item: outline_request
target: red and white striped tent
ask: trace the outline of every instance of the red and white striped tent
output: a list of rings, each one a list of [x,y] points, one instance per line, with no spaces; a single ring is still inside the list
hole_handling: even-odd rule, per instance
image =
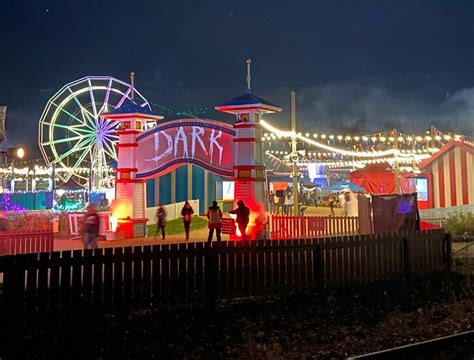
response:
[[[428,187],[428,208],[440,208],[470,204],[474,204],[474,144],[466,141],[458,141],[452,140],[441,148],[438,152],[434,153],[431,158],[425,160],[418,165],[427,179]]]

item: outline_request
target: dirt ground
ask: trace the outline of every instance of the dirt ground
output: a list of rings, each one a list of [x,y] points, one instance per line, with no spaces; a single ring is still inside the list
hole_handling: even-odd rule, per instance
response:
[[[41,322],[37,326],[14,332],[5,328],[0,331],[0,358],[5,359],[114,359],[262,359],[345,359],[352,356],[468,331],[474,326],[474,304],[472,296],[472,282],[463,276],[444,273],[421,279],[417,279],[407,284],[378,284],[340,289],[330,293],[318,293],[311,290],[286,295],[218,303],[211,307],[184,307],[139,311],[129,314],[104,314],[63,319],[59,322]],[[428,355],[423,359],[471,359],[474,352],[474,340],[461,347],[450,348],[434,357]],[[422,279],[423,287],[418,285]]]
[[[453,256],[456,258],[474,258],[474,243],[472,242],[453,242],[452,245]]]

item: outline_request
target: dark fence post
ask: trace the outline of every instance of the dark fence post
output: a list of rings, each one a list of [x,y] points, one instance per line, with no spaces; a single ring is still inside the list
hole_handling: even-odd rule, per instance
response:
[[[313,272],[314,272],[313,276],[317,289],[320,290],[324,287],[323,280],[322,268],[321,251],[321,245],[317,244],[313,252],[313,265],[314,267]]]
[[[16,329],[22,322],[24,318],[24,271],[15,256],[9,256],[4,258],[3,279],[3,299],[2,310],[4,318],[12,329]]]
[[[411,279],[411,265],[409,248],[408,239],[403,237],[402,241],[402,245],[403,263],[403,271],[404,277],[406,281],[410,281]]]
[[[446,270],[451,273],[452,255],[452,238],[450,233],[446,233],[444,237],[443,245],[443,256],[445,264]]]
[[[204,285],[206,301],[208,305],[213,305],[217,297],[218,285],[218,258],[219,250],[217,246],[213,248],[211,244],[206,243],[205,256],[205,283]]]

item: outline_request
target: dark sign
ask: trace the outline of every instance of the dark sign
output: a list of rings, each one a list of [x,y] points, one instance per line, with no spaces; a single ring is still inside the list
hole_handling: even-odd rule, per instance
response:
[[[235,224],[235,220],[230,218],[223,218],[222,221],[222,233],[225,234],[230,235],[235,234],[236,228]]]

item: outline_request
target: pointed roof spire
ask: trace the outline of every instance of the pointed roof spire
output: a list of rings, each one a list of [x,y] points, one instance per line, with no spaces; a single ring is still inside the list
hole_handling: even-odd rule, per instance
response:
[[[247,65],[247,75],[246,79],[247,85],[247,92],[250,93],[251,93],[251,59],[247,59],[246,61]]]
[[[131,71],[130,75],[131,89],[131,98],[133,102],[134,99],[134,81],[135,75],[134,71]]]

